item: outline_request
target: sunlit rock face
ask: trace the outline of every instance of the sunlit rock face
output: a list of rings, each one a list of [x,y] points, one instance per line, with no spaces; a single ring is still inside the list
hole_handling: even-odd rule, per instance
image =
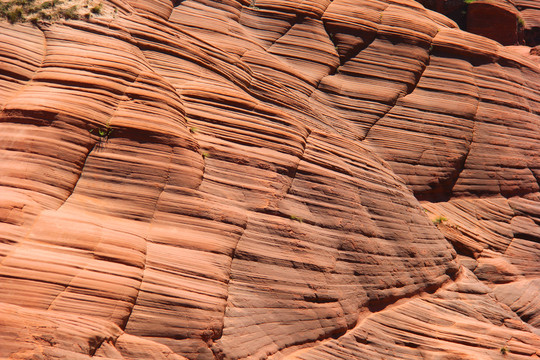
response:
[[[528,359],[540,356],[540,64],[490,39],[464,32],[451,20],[411,0],[275,0],[167,1],[111,0],[86,19],[0,25],[0,358],[19,359],[475,359]]]

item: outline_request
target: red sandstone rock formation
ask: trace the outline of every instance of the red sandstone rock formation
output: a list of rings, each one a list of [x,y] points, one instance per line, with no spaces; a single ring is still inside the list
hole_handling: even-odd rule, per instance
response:
[[[495,40],[504,45],[514,45],[519,43],[520,29],[524,26],[524,21],[521,17],[519,12],[512,2],[504,0],[477,0],[468,5],[467,14],[467,31]]]
[[[461,31],[454,22],[412,0],[270,0],[110,1],[104,2],[104,15],[49,23],[0,25],[0,358],[21,359],[528,359],[540,357],[539,303],[540,253],[540,65],[489,39]]]

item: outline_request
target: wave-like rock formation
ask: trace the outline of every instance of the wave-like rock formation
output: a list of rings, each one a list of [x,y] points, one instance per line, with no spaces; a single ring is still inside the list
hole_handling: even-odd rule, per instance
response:
[[[540,357],[540,65],[489,39],[460,30],[454,22],[412,0],[184,0],[111,0],[103,2],[103,12],[86,19],[0,25],[0,358],[19,359],[433,359],[529,359]]]

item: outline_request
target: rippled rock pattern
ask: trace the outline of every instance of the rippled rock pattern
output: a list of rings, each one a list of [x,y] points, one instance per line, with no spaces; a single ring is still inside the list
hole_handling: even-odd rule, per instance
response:
[[[0,359],[380,359],[527,359],[540,357],[540,65],[491,40],[459,30],[454,22],[412,0],[220,0],[111,0],[104,3],[104,16],[34,25],[0,22]]]

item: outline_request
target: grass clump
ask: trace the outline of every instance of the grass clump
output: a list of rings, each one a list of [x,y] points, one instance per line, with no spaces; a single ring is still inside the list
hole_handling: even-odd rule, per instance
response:
[[[25,22],[29,21],[36,25],[42,21],[52,22],[64,19],[67,20],[77,20],[84,17],[88,19],[93,15],[98,15],[103,14],[103,5],[101,1],[93,0],[88,0],[84,7],[79,6],[80,1],[74,0],[14,0],[4,1],[0,0],[0,19],[5,19],[12,23]]]
[[[300,217],[294,215],[290,215],[290,219],[296,221],[301,222],[299,223],[303,223],[303,219]]]
[[[102,13],[103,4],[101,2],[90,9],[91,13],[98,15]]]
[[[503,355],[506,355],[509,351],[508,347],[506,345],[504,346],[500,349],[500,353]]]
[[[443,216],[439,216],[434,219],[433,218],[433,222],[435,225],[439,225],[442,224],[447,221],[449,220],[445,217]]]
[[[5,16],[9,22],[13,24],[17,22],[21,22],[24,21],[25,17],[21,8],[16,8],[7,12],[6,12]]]
[[[41,9],[49,9],[55,6],[58,2],[59,1],[46,1],[41,4]]]
[[[73,5],[72,7],[66,8],[61,9],[58,13],[58,15],[62,18],[69,20],[76,20],[80,18],[80,16],[78,13],[78,7],[77,5]]]

